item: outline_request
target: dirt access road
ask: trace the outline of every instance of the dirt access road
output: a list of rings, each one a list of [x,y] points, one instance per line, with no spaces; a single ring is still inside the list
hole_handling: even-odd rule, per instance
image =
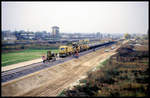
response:
[[[36,59],[28,61],[22,62],[15,64],[10,65],[2,67],[2,71],[5,71],[13,69],[20,67],[27,66],[34,63],[42,62],[42,58],[37,58],[39,59]]]
[[[121,45],[115,45],[116,47],[115,49],[108,52],[104,52],[105,49],[110,49],[111,46],[106,47],[108,48],[103,48],[94,52],[87,54],[77,59],[73,59],[69,61],[59,64],[55,66],[50,67],[26,76],[9,82],[2,85],[2,96],[57,96],[62,90],[66,88],[77,80],[81,78],[83,76],[90,70],[91,70],[97,66],[103,60],[104,60],[117,52],[114,51]],[[114,46],[113,44],[112,46]]]

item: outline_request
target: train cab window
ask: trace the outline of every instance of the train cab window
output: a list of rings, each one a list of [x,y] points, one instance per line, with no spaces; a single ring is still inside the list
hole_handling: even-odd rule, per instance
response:
[[[64,50],[64,48],[61,48],[61,50]]]

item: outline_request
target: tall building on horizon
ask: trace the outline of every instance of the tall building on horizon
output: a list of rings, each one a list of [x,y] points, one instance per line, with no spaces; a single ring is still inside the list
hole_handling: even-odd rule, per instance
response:
[[[59,27],[57,26],[53,26],[52,29],[52,34],[53,38],[59,37]]]

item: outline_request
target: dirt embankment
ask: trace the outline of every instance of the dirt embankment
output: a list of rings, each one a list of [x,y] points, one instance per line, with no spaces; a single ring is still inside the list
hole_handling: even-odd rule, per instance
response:
[[[110,49],[111,46],[109,46],[109,47],[98,50],[95,52],[93,52],[81,57],[78,59],[74,59],[67,62],[60,64],[51,67],[28,75],[2,84],[2,96],[57,96],[63,89],[67,87],[72,83],[74,82],[82,76],[86,74],[86,72],[87,72],[99,64],[100,61],[114,54],[116,49],[112,50],[108,52],[104,52],[104,50],[108,48]]]
[[[88,76],[83,79],[79,81],[79,83],[71,88],[63,90],[63,92],[59,95],[62,96],[71,97],[80,96],[84,97],[97,96],[103,97],[110,96],[114,96],[118,97],[127,96],[134,97],[132,96],[141,97],[145,97],[149,95],[149,63],[149,56],[148,52],[149,52],[148,48],[143,49],[142,50],[143,46],[134,47],[129,45],[125,45],[118,49],[117,50],[118,53],[112,56],[107,60],[105,61],[104,66],[99,69],[97,67],[97,70],[89,73]]]

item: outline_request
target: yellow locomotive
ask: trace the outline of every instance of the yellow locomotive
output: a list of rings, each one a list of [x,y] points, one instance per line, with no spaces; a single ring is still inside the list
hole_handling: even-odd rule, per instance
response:
[[[71,55],[75,53],[75,51],[81,52],[89,49],[88,40],[81,40],[78,42],[74,42],[70,45],[66,45],[62,46],[59,47],[59,57],[63,57]]]
[[[59,56],[62,57],[68,56],[74,53],[73,47],[71,46],[60,46],[59,49]]]

